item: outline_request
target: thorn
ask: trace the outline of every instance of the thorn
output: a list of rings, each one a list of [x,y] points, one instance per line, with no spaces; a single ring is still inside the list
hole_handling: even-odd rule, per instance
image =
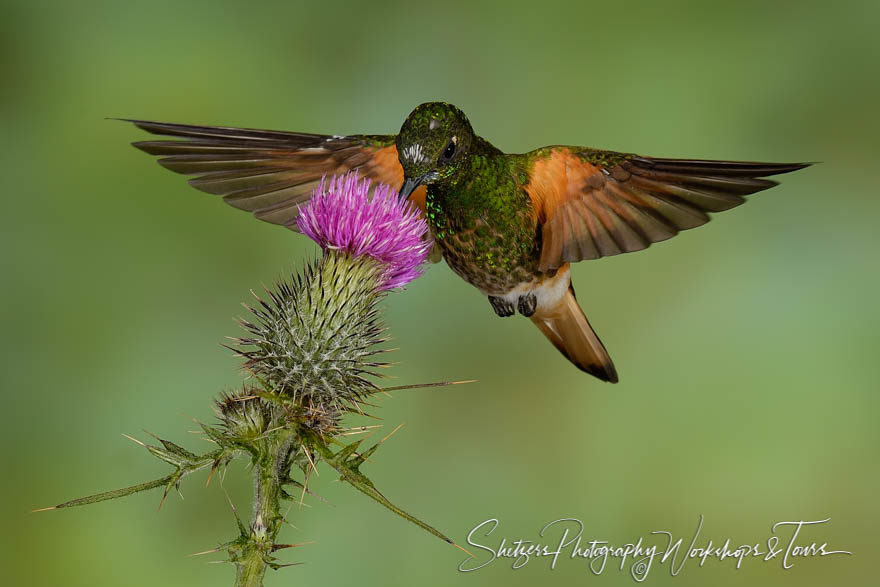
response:
[[[168,488],[166,488],[160,501],[157,511],[161,511],[164,504],[166,500],[168,493]]]
[[[462,551],[472,558],[476,558],[474,555],[464,548],[460,546],[454,542],[450,541],[450,544],[456,548]]]
[[[222,549],[220,547],[212,549],[187,555],[189,557],[193,557],[200,556],[217,552],[218,552]]]
[[[341,432],[340,436],[344,436],[360,434],[364,433],[368,431],[371,435],[374,430],[383,427],[383,425],[374,425],[370,426],[365,426],[355,427],[348,429],[342,429],[345,430]]]
[[[312,469],[314,469],[317,476],[321,476],[320,475],[317,471],[315,464],[307,449],[303,443],[301,443],[301,445],[306,456],[310,464]]]
[[[181,498],[183,497],[179,490],[179,484],[182,478],[183,477],[177,477],[176,479],[172,478],[166,486],[157,511],[161,511],[163,506],[173,486],[176,488]]]
[[[209,487],[209,485],[214,474],[217,468],[218,464],[219,463],[215,462],[210,471],[206,481],[205,488]]]
[[[282,523],[286,524],[294,528],[296,527],[293,524],[289,522],[287,518],[293,506],[293,503],[290,503],[282,517]]]
[[[439,387],[464,384],[473,383],[477,382],[479,380],[460,380],[462,381],[440,382],[421,384],[414,384],[383,388],[381,390],[386,392],[391,391],[435,387]]]
[[[233,513],[236,517],[237,519],[237,510],[222,482],[221,483],[221,487],[227,500],[227,502]]]
[[[365,412],[361,410],[359,405],[358,404],[359,415],[375,420],[381,421],[384,419],[382,418]]]
[[[366,402],[366,401],[362,399],[361,402],[365,405],[371,408],[373,408],[377,407],[377,405],[372,403]]]
[[[367,440],[373,436],[373,434],[377,432],[378,428],[384,427],[384,425],[377,425],[375,429],[370,430],[363,438],[362,441],[366,441]]]
[[[147,446],[146,444],[139,440],[127,434],[123,433],[122,434],[123,436],[128,439],[146,448]]]
[[[302,562],[299,562],[295,563],[291,563],[276,565],[274,570],[278,570],[282,568],[301,565],[305,563]]]
[[[290,522],[285,518],[283,521],[283,523],[295,530],[299,530],[299,528]]]
[[[282,424],[273,428],[271,428],[267,430],[257,438],[259,439],[257,440],[265,438],[273,432],[280,430],[285,428],[287,426]]]
[[[327,504],[333,505],[329,500],[317,494],[312,491],[307,489],[306,493],[313,497],[314,497]],[[303,484],[291,479],[287,482],[297,487],[303,488]],[[285,491],[284,498],[292,501],[294,497],[288,495]],[[292,508],[292,502],[290,506]],[[307,503],[302,505],[308,505]],[[287,514],[285,512],[285,517]],[[289,513],[289,507],[288,510]]]
[[[227,500],[227,502],[235,518],[239,530],[242,535],[246,535],[247,529],[238,514],[234,504],[231,499],[223,483],[223,475],[221,472],[220,485],[221,489],[222,489]]]
[[[299,543],[291,544],[274,544],[271,549],[273,553],[274,552],[279,550],[288,548],[292,548],[315,543],[315,541],[307,541]]]
[[[47,507],[31,510],[31,513],[35,513],[40,512],[54,510],[59,508],[56,506],[49,506],[51,507]]]
[[[311,467],[306,470],[306,473],[299,502],[300,509],[303,505],[303,501],[306,493],[311,472],[314,468],[313,464]]]
[[[405,423],[401,423],[391,432],[379,441],[379,445],[383,443],[405,425]]]

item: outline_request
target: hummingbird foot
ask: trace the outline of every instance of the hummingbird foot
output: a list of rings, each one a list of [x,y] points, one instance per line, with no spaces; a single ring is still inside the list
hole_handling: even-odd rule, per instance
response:
[[[523,295],[518,298],[518,310],[520,314],[527,317],[531,317],[535,313],[537,305],[537,297],[533,294],[526,294],[528,295]]]
[[[489,301],[498,317],[507,317],[511,316],[516,312],[512,303],[502,298],[493,296],[488,296]]]

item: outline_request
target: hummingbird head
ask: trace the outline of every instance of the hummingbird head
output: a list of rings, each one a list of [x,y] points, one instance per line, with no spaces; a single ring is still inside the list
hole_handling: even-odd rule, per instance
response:
[[[453,105],[442,102],[428,102],[420,105],[413,110],[403,124],[396,140],[398,157],[404,171],[404,182],[399,194],[400,198],[407,198],[418,186],[442,182],[453,177],[466,159],[474,138],[473,130],[467,118],[462,111]]]

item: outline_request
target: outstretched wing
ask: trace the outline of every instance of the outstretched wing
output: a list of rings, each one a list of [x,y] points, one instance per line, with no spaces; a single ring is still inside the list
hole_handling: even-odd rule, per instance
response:
[[[323,176],[357,170],[361,175],[399,190],[403,181],[403,170],[399,163],[393,135],[368,135],[334,136],[304,133],[176,124],[124,119],[153,134],[172,137],[177,140],[154,140],[135,142],[134,146],[152,155],[157,155],[162,166],[181,174],[197,176],[189,180],[190,185],[202,191],[223,196],[224,201],[237,208],[252,212],[256,218],[295,230],[298,206],[306,202]],[[424,211],[425,190],[424,186],[412,194],[411,199]]]
[[[541,149],[527,155],[533,160],[529,183],[526,188],[542,231],[541,271],[550,271],[566,263],[641,250],[653,243],[670,238],[680,231],[701,225],[710,220],[708,213],[724,211],[745,202],[744,196],[775,186],[777,182],[762,178],[800,169],[810,164],[763,163],[655,158],[575,147],[558,146]]]

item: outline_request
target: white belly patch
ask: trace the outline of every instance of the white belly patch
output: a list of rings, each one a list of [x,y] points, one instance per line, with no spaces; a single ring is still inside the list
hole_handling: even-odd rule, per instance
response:
[[[519,297],[523,295],[533,294],[537,297],[537,309],[547,309],[555,307],[566,293],[570,284],[570,268],[566,266],[564,270],[560,269],[554,277],[550,278],[546,278],[542,281],[537,281],[520,285],[501,296],[497,296],[515,306],[518,304]]]

